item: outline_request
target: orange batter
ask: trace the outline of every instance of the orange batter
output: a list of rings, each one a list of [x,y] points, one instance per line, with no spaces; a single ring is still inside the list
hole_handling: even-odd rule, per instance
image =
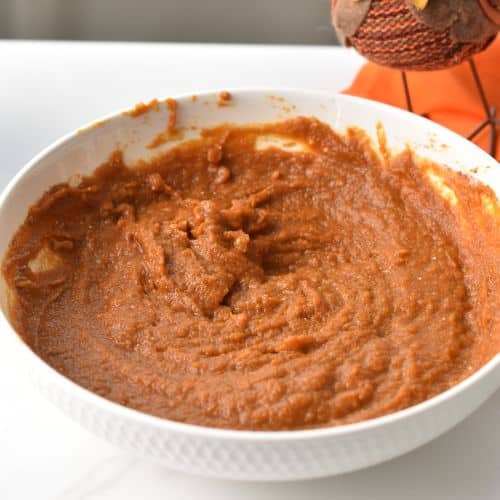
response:
[[[206,132],[201,139],[176,147],[151,163],[128,169],[119,152],[76,188],[63,184],[51,188],[32,209],[14,238],[3,263],[3,272],[14,293],[11,315],[18,332],[37,354],[64,375],[101,396],[143,412],[183,422],[224,428],[266,430],[299,429],[344,424],[383,415],[415,404],[444,391],[472,373],[499,351],[499,206],[491,190],[471,183],[468,178],[431,164],[417,164],[409,152],[382,164],[357,131],[342,137],[315,119],[300,118],[277,124],[238,128],[224,127]],[[282,147],[256,147],[264,134],[280,138]]]

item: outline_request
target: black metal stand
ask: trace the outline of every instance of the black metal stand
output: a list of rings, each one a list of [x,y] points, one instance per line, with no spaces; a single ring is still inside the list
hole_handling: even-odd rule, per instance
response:
[[[486,95],[473,58],[469,58],[469,63],[473,78],[477,88],[486,117],[467,137],[469,140],[473,140],[481,131],[487,127],[490,127],[489,152],[491,156],[495,157],[496,153],[497,133],[497,129],[500,125],[500,119],[497,118],[497,111],[495,107],[489,105]],[[413,112],[413,108],[406,72],[401,71],[407,109],[411,112]]]
[[[402,78],[405,96],[406,102],[407,107],[408,111],[413,112],[413,108],[410,94],[409,89],[406,72],[405,71],[401,71]]]
[[[469,63],[473,77],[481,99],[482,105],[486,115],[486,119],[467,136],[468,140],[473,140],[485,127],[489,126],[490,130],[489,151],[491,156],[495,157],[496,151],[497,128],[500,124],[500,120],[496,117],[496,110],[495,106],[490,106],[487,99],[486,95],[473,58],[469,58]]]

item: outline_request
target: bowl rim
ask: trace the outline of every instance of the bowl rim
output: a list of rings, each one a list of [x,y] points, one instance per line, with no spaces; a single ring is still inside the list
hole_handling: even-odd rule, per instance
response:
[[[340,437],[372,430],[408,419],[429,411],[464,392],[481,380],[488,376],[500,366],[500,351],[479,369],[455,385],[433,397],[410,407],[385,415],[348,424],[307,429],[258,431],[211,427],[181,422],[155,416],[121,405],[105,398],[76,383],[56,370],[35,353],[19,335],[11,324],[4,310],[0,307],[0,327],[9,331],[8,335],[18,346],[28,359],[34,363],[64,389],[90,404],[117,417],[156,428],[161,431],[180,433],[196,437],[247,442],[286,442]],[[462,141],[467,140],[454,132],[421,116],[412,114],[400,108],[356,96],[307,89],[286,87],[280,88],[257,87],[253,88],[234,88],[205,90],[171,96],[178,101],[189,100],[194,93],[200,98],[211,97],[225,90],[234,95],[290,95],[306,97],[329,99],[335,102],[352,101],[388,113],[401,114],[418,122],[432,131]],[[3,210],[4,204],[21,179],[45,157],[80,135],[96,128],[98,124],[106,123],[132,111],[134,107],[127,107],[98,118],[64,135],[44,148],[22,167],[0,193],[0,211]],[[475,153],[489,163],[494,159],[475,144],[469,142],[469,147],[475,149]],[[157,101],[164,102],[165,98]]]

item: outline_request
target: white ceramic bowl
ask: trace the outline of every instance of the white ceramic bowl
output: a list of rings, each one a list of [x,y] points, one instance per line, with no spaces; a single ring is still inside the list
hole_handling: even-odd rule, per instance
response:
[[[19,357],[19,368],[27,371],[38,388],[51,402],[84,427],[112,443],[157,460],[173,468],[201,475],[252,480],[292,480],[337,474],[358,469],[396,457],[429,441],[452,427],[472,412],[500,386],[500,354],[463,382],[433,399],[394,414],[342,427],[286,432],[257,432],[224,430],[194,426],[156,418],[124,407],[106,400],[73,383],[47,365],[20,341],[7,319],[5,307],[5,285],[2,294],[1,334],[9,336],[16,344],[13,350]],[[390,149],[397,152],[408,144],[421,155],[466,173],[474,169],[473,176],[492,187],[498,196],[500,192],[500,169],[497,162],[477,147],[455,134],[425,119],[397,109],[365,100],[341,95],[336,96],[297,90],[275,90],[234,91],[230,107],[218,107],[216,93],[201,94],[195,101],[188,96],[178,98],[178,126],[210,126],[225,122],[241,123],[275,121],[297,115],[315,116],[339,130],[351,125],[358,125],[375,138],[377,122],[383,123]],[[7,187],[0,198],[0,255],[4,254],[9,241],[26,216],[28,209],[47,188],[76,174],[89,174],[118,147],[123,149],[128,163],[159,152],[145,147],[153,137],[165,128],[169,112],[162,102],[159,110],[152,110],[135,118],[125,113],[117,113],[63,138],[44,150],[23,168]]]

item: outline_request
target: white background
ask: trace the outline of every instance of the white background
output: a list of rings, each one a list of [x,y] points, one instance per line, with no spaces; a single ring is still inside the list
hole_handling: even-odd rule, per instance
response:
[[[450,432],[414,452],[385,464],[351,474],[314,481],[278,484],[207,480],[181,474],[133,457],[104,443],[66,418],[41,398],[24,380],[12,360],[11,346],[0,331],[0,500],[196,499],[231,500],[359,499],[496,500],[500,499],[500,391],[473,415]],[[100,116],[143,100],[206,89],[224,89],[234,87],[296,87],[337,91],[349,84],[362,60],[351,51],[330,47],[309,47],[190,45],[104,44],[20,42],[0,42],[0,188],[37,152],[60,135]]]

